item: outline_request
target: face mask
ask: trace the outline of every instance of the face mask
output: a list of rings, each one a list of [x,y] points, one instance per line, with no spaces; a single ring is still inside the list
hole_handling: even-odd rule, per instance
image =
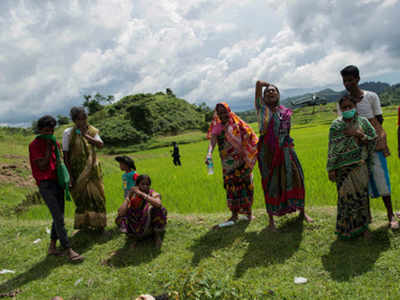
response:
[[[356,110],[354,107],[353,109],[345,111],[342,112],[342,115],[344,119],[350,119],[354,117],[356,112]]]

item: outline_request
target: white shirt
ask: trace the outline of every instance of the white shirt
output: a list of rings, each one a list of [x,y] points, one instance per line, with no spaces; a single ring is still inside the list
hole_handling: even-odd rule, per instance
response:
[[[356,108],[359,116],[369,119],[373,118],[378,115],[382,115],[382,111],[381,107],[380,100],[377,94],[371,91],[369,91],[363,90],[363,97],[360,102],[357,103]],[[341,116],[342,114],[338,103],[338,115]]]
[[[70,138],[72,131],[73,127],[72,127],[65,129],[65,130],[63,134],[62,143],[62,147],[63,151],[69,151],[69,149]],[[96,135],[94,137],[95,140],[101,142],[103,142],[98,133],[96,133]]]

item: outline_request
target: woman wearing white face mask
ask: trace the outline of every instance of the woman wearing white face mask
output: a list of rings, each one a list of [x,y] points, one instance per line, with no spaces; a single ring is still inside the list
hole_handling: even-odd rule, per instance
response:
[[[336,183],[338,195],[337,214],[336,233],[341,238],[348,239],[362,234],[366,237],[368,234],[368,225],[371,219],[369,204],[368,184],[369,174],[369,170],[376,143],[376,131],[366,118],[360,117],[357,115],[355,104],[350,97],[344,96],[339,102],[340,109],[342,113],[342,116],[333,121],[330,128],[327,170],[330,180]]]

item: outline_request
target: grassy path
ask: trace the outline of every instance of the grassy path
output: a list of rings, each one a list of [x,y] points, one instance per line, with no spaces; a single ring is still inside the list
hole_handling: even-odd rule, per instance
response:
[[[278,219],[279,233],[274,233],[266,230],[267,219],[263,210],[256,210],[256,219],[249,225],[245,222],[217,231],[210,231],[212,225],[226,218],[228,214],[213,214],[186,216],[171,213],[162,250],[156,252],[151,241],[145,241],[133,250],[129,249],[125,236],[118,233],[113,225],[107,227],[107,235],[95,236],[78,232],[72,239],[73,247],[83,253],[87,260],[77,265],[72,264],[64,257],[49,257],[45,256],[49,237],[46,232],[49,222],[42,220],[20,220],[13,218],[0,218],[0,237],[2,244],[0,258],[0,269],[16,270],[15,274],[0,274],[0,293],[21,289],[16,299],[50,299],[55,295],[60,295],[65,299],[130,299],[143,292],[151,293],[176,292],[180,297],[175,299],[352,299],[398,299],[400,292],[398,288],[400,276],[400,235],[387,230],[384,214],[374,210],[374,222],[371,227],[373,232],[370,242],[359,239],[352,242],[337,241],[334,232],[336,208],[330,207],[310,208],[310,214],[316,221],[312,224],[303,224],[293,215]],[[307,277],[308,283],[296,286],[293,281],[295,276]],[[72,220],[67,218],[67,227],[71,233]],[[114,216],[109,215],[110,225]],[[40,243],[32,243],[40,237]]]

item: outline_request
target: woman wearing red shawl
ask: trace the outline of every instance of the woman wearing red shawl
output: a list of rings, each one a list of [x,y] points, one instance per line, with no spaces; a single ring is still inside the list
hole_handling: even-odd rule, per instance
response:
[[[300,216],[308,222],[312,222],[312,219],[305,213],[304,208],[305,189],[304,188],[304,177],[301,165],[294,150],[293,139],[289,136],[290,130],[292,111],[289,109],[279,104],[280,94],[277,87],[265,82],[257,81],[256,86],[255,105],[257,112],[260,134],[258,146],[258,159],[265,199],[267,212],[269,216],[269,229],[276,230],[273,216],[280,216],[300,210]],[[262,95],[262,90],[265,86],[264,95]]]
[[[238,218],[238,214],[245,214],[250,222],[252,218],[252,213],[251,209],[253,201],[253,189],[254,191],[252,170],[255,164],[257,157],[257,146],[258,138],[252,129],[232,111],[224,101],[216,105],[214,116],[209,128],[207,136],[210,141],[206,162],[212,157],[212,152],[216,144],[218,145],[223,171],[223,180],[227,195],[227,203],[232,215],[229,221],[236,221]]]

